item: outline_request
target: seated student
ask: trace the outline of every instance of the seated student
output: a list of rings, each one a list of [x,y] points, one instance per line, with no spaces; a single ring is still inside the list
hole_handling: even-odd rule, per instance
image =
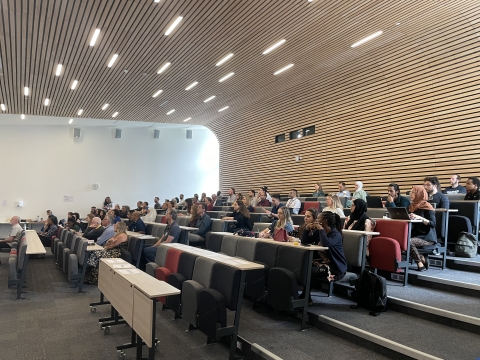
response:
[[[191,226],[199,229],[197,230],[189,231],[188,238],[188,242],[196,242],[204,240],[206,235],[211,229],[212,221],[208,214],[206,214],[207,205],[201,202],[197,205],[197,213],[198,217],[196,222],[194,226]]]
[[[98,209],[98,216],[102,221],[103,219],[106,215],[106,211],[104,209],[100,209],[99,211]]]
[[[235,190],[232,186],[228,191],[228,197],[226,201],[227,204],[233,204],[236,200],[237,199],[235,194]]]
[[[81,229],[80,228],[76,221],[76,218],[73,216],[68,218],[66,227],[64,228],[77,232]]]
[[[106,215],[108,216],[105,216],[101,223],[104,229],[103,233],[96,239],[95,239],[97,244],[101,246],[102,246],[110,239],[115,236],[115,233],[113,221],[114,220],[112,216],[110,215]]]
[[[445,188],[443,191],[444,194],[466,194],[466,188],[460,184],[461,179],[460,175],[456,174],[453,174],[450,178],[450,186]]]
[[[438,204],[435,207],[440,208],[449,209],[449,200],[447,196],[438,190],[442,187],[437,177],[433,176],[427,176],[424,180],[424,187],[427,193],[428,197],[428,201]]]
[[[338,182],[338,187],[339,191],[336,195],[339,197],[350,197],[351,195],[349,191],[346,188],[345,182]]]
[[[305,211],[304,219],[304,223],[298,228],[298,232],[297,236],[293,236],[289,238],[289,241],[298,241],[300,238],[302,243],[307,244],[311,244],[314,240],[314,232],[317,231],[314,223],[316,220],[318,215],[318,211],[314,208],[310,208]],[[306,234],[304,239],[304,233]]]
[[[90,214],[94,215],[95,217],[97,213],[97,210],[95,206],[93,206],[92,205]]]
[[[101,236],[105,229],[101,224],[102,220],[98,217],[94,217],[91,221],[90,225],[86,228],[84,232],[83,237],[90,240],[97,240],[97,238]]]
[[[87,266],[88,265],[85,277],[85,282],[91,284],[98,284],[99,264],[101,258],[121,258],[122,251],[126,251],[128,247],[128,237],[126,233],[126,226],[122,221],[113,226],[114,232],[112,237],[106,242],[103,250],[92,251],[88,252]]]
[[[201,195],[200,200],[200,202],[205,202],[206,197],[206,193],[204,191]]]
[[[38,232],[38,235],[44,247],[50,247],[51,245],[52,237],[57,235],[58,226],[58,222],[57,217],[53,216],[55,215],[51,215],[47,218],[46,225],[43,232]]]
[[[143,210],[143,202],[141,201],[137,201],[137,208],[134,210],[140,212]]]
[[[0,240],[0,249],[5,248],[10,250],[11,248],[11,243],[15,241],[18,242],[21,240],[22,232],[23,230],[20,224],[19,225],[20,221],[21,220],[19,216],[13,216],[10,221],[12,228],[8,237],[2,240]]]
[[[127,218],[127,215],[130,210],[130,207],[126,205],[123,205],[121,208],[119,216],[121,217],[119,218]]]
[[[438,242],[435,228],[436,224],[436,218],[434,209],[431,204],[427,201],[428,197],[427,193],[424,187],[420,185],[412,187],[410,194],[411,205],[409,206],[410,218],[423,221],[420,223],[412,223],[410,246],[410,256],[417,264],[417,271],[426,271],[428,268],[428,258],[427,260],[418,253],[417,246],[433,245]]]
[[[289,193],[289,195],[290,199],[287,202],[285,206],[292,209],[293,214],[299,214],[301,206],[301,202],[297,197],[297,190],[295,189],[291,189]]]
[[[355,190],[352,196],[352,199],[361,199],[365,201],[366,201],[367,194],[363,189],[363,183],[360,181],[356,181],[354,186],[355,188]]]
[[[142,264],[141,268],[144,268],[145,264],[151,262],[155,261],[156,254],[158,246],[162,243],[174,243],[178,242],[179,237],[181,230],[176,221],[177,217],[177,210],[173,209],[169,209],[166,213],[165,216],[167,223],[163,236],[152,246],[144,245],[143,252],[142,260]]]
[[[312,243],[321,246],[328,247],[328,250],[318,251],[318,257],[314,260],[312,272],[312,286],[317,287],[315,283],[322,280],[335,281],[341,280],[345,276],[347,269],[347,263],[343,247],[343,242],[341,224],[341,220],[338,214],[327,211],[320,213],[317,220],[314,224],[316,230]],[[308,304],[312,305],[312,300],[310,296]],[[305,297],[304,291],[300,297],[301,298]]]
[[[270,219],[278,219],[278,214],[277,216],[278,211],[280,208],[286,206],[280,202],[280,194],[275,194],[273,195],[272,196],[272,203],[273,205],[271,210],[270,211],[265,209],[262,210],[267,214]]]
[[[117,223],[122,221],[121,217],[118,215],[120,215],[120,211],[116,209],[112,209],[108,211],[108,215],[112,216],[113,218],[113,225]]]
[[[91,224],[91,222],[95,216],[93,214],[89,213],[89,215],[88,213],[85,220],[86,224],[85,228],[88,228]]]
[[[213,198],[215,201],[214,202],[214,206],[223,206],[223,202],[220,197],[221,195],[221,191],[217,191],[217,193],[218,194],[214,195],[212,195],[212,200]],[[214,198],[214,197],[215,195],[215,199]]]
[[[322,188],[322,186],[320,182],[316,182],[314,185],[315,191],[312,195],[312,197],[316,197],[325,196],[325,194]]]
[[[192,204],[191,208],[190,209],[190,220],[188,226],[191,227],[196,227],[197,222],[199,218],[198,209],[199,208],[198,204]]]
[[[197,204],[199,201],[199,196],[196,192],[193,196],[192,200],[193,204]]]
[[[326,198],[326,202],[327,206],[323,211],[329,211],[337,214],[341,217],[345,217],[345,215],[343,211],[343,207],[337,195],[333,193],[329,193]]]
[[[168,209],[168,205],[167,202],[165,202],[161,205],[161,209],[158,211],[157,212],[158,215],[164,215]]]
[[[149,210],[149,206],[148,201],[147,203],[146,201],[142,203],[142,210],[140,212],[141,215],[145,215],[149,213],[150,212]]]
[[[257,199],[256,195],[255,190],[252,189],[248,191],[248,195],[247,198],[248,206],[246,207],[250,206],[253,208],[255,208],[257,205]]]
[[[250,220],[250,216],[249,212],[243,203],[239,203],[235,201],[232,205],[234,209],[233,213],[229,214],[221,220],[237,220],[233,227],[229,227],[226,231],[234,233],[240,230],[248,231],[252,231],[252,224]]]
[[[119,204],[115,204],[114,210],[116,210],[120,211],[121,209]]]
[[[73,215],[75,218],[76,223],[80,226],[79,224],[81,223],[80,216],[81,215],[77,212],[74,212]]]
[[[213,211],[213,202],[211,197],[206,197],[205,199],[205,203],[207,206],[206,212],[207,211]]]
[[[262,189],[259,189],[257,197],[257,206],[260,207],[267,207],[271,206],[271,205],[270,201],[266,198],[266,192],[263,187]]]
[[[154,209],[156,210],[161,208],[161,204],[159,202],[159,197],[155,197],[154,200]]]
[[[103,208],[106,212],[107,211],[113,208],[113,203],[110,198],[111,197],[106,197],[103,204]]]
[[[249,212],[254,212],[255,210],[255,208],[250,205],[249,204],[248,198],[244,196],[243,196],[236,201],[241,201],[245,206]]]
[[[361,199],[353,199],[350,209],[352,214],[345,219],[344,229],[349,230],[367,231],[371,232],[374,231],[375,225],[375,221],[369,218],[366,213],[367,211],[367,205],[365,201]],[[370,234],[367,238],[367,249],[366,254],[369,255],[369,248],[368,250],[369,243],[372,237]]]
[[[274,238],[276,229],[285,229],[287,232],[287,234],[291,234],[294,229],[289,210],[283,205],[278,211],[276,215],[278,216],[278,220],[274,220],[270,226],[266,229],[259,233],[259,238]]]
[[[131,214],[130,219],[131,217],[131,222],[128,226],[128,230],[130,231],[137,232],[143,234],[145,234],[146,229],[145,225],[143,221],[140,217],[140,213],[136,211]]]
[[[480,200],[480,180],[476,177],[469,177],[466,182],[466,188],[467,192],[465,196],[464,200]]]
[[[394,183],[390,183],[388,186],[388,194],[387,199],[385,205],[387,207],[393,207],[391,208],[401,207],[408,208],[410,205],[410,201],[407,197],[403,196],[400,195],[400,189],[398,185]]]
[[[184,194],[180,194],[179,197],[179,201],[177,201],[177,207],[185,207],[186,205],[184,197]]]

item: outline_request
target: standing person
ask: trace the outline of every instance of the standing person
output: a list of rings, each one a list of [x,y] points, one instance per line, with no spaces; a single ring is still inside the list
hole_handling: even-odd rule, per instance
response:
[[[326,201],[327,207],[322,211],[328,211],[333,212],[337,214],[341,217],[345,217],[345,215],[343,211],[343,207],[337,195],[330,192],[327,196]]]
[[[18,216],[13,216],[10,221],[10,223],[12,226],[10,233],[8,237],[2,240],[0,240],[0,249],[5,248],[7,249],[11,249],[11,243],[15,241],[18,242],[21,240],[22,232],[23,230],[19,223],[20,223],[20,217]]]
[[[464,200],[480,200],[480,180],[476,177],[469,177],[466,182],[466,188],[467,192],[465,196]]]
[[[450,178],[450,186],[444,189],[442,193],[449,194],[466,194],[466,188],[460,184],[461,179],[460,175],[456,174],[452,174]]]
[[[107,211],[113,208],[113,204],[110,197],[107,196],[104,201],[103,205],[103,209],[106,211]]]
[[[427,176],[424,180],[424,187],[428,195],[428,200],[432,202],[437,204],[437,208],[449,209],[449,200],[447,196],[441,192],[439,190],[441,186],[439,181],[437,177],[433,176]]]
[[[422,185],[412,186],[410,194],[411,205],[409,206],[410,218],[416,220],[421,220],[421,223],[412,223],[410,246],[410,253],[411,257],[417,264],[417,271],[426,271],[428,268],[428,259],[420,255],[417,249],[418,246],[432,245],[437,242],[436,228],[436,219],[435,212],[431,204],[427,201],[428,197],[426,189]]]
[[[410,206],[410,202],[409,198],[400,195],[400,189],[398,185],[394,183],[392,183],[388,185],[388,194],[385,206],[394,208],[395,207],[402,207],[407,208]]]
[[[297,197],[297,190],[295,189],[291,189],[289,193],[289,195],[290,199],[287,202],[285,206],[292,209],[293,214],[298,214],[300,210],[301,206],[301,202],[300,201]]]
[[[155,197],[154,200],[154,209],[161,209],[161,204],[159,202],[159,197]]]
[[[226,230],[233,233],[240,230],[247,231],[252,231],[252,225],[250,219],[250,213],[242,202],[235,202],[232,204],[234,209],[233,213],[229,214],[221,220],[236,220],[236,223],[234,227],[230,227]]]
[[[46,226],[44,230],[44,232],[39,232],[38,234],[40,239],[42,243],[45,247],[49,247],[51,246],[52,236],[56,236],[57,235],[58,225],[58,218],[52,215],[47,218]]]
[[[316,197],[325,196],[325,194],[322,188],[322,186],[320,182],[316,182],[314,185],[315,191],[312,195],[312,197]]]

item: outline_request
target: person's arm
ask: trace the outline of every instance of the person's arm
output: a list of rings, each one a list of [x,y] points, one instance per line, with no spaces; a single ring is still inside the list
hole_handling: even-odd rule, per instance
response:
[[[178,226],[176,227],[171,228],[164,242],[167,243],[171,243],[176,237],[177,239],[179,235],[181,230],[180,229]]]
[[[403,207],[408,208],[410,206],[410,202],[408,198],[406,197],[401,197],[400,200],[399,205],[400,203],[400,207]]]
[[[206,217],[205,217],[198,227],[198,230],[193,231],[190,233],[198,235],[203,237],[208,231],[210,227],[211,223],[211,219]],[[198,221],[197,224],[198,226]]]
[[[57,227],[53,225],[52,225],[45,234],[45,236],[47,239],[56,234],[57,230]]]
[[[136,233],[137,232],[141,234],[145,234],[146,229],[145,225],[142,220],[141,222],[137,224],[137,229]]]
[[[440,203],[440,208],[449,209],[449,200],[447,196],[443,194],[443,196],[441,196]]]
[[[13,241],[15,237],[14,236],[10,236],[4,239],[5,240],[0,240],[0,242],[2,242],[9,243]]]

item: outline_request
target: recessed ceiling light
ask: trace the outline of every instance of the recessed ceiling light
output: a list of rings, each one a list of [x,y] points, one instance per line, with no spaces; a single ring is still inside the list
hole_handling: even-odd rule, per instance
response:
[[[83,109],[79,109],[78,113],[76,114],[81,115],[82,115],[83,111]]]
[[[93,47],[95,44],[99,35],[100,31],[101,30],[97,28],[94,33],[92,37],[90,42],[90,46]]]
[[[274,75],[280,74],[282,72],[294,66],[294,64],[290,64],[288,65],[283,68],[282,68],[274,73]]]
[[[191,89],[197,85],[198,83],[199,82],[195,82],[191,84],[184,89],[187,90],[187,91]]]
[[[159,74],[166,70],[171,64],[172,63],[168,62],[164,64],[157,72],[157,74]]]
[[[54,75],[59,76],[61,75],[62,65],[62,64],[59,64],[57,65],[56,74]]]
[[[0,104],[1,109],[2,111],[6,111],[6,108],[4,104]]]
[[[229,108],[229,106],[225,106],[227,107],[224,107],[218,110],[218,112],[224,111],[225,110]]]
[[[190,116],[189,118],[188,118],[182,121],[185,122],[186,122],[192,119]]]
[[[25,115],[23,114],[21,114],[21,119],[24,120],[25,119]]]
[[[287,39],[283,39],[281,40],[270,47],[263,52],[262,54],[267,54],[269,53],[287,41],[285,40]]]
[[[27,96],[29,95],[29,88],[28,87],[24,87],[24,95]]]
[[[215,96],[212,96],[210,97],[203,101],[205,102],[205,103],[215,98]]]
[[[112,114],[112,118],[113,117],[119,116],[117,115],[120,113],[116,112]]]
[[[228,74],[220,79],[219,82],[222,82],[234,75],[234,72],[232,72]]]
[[[231,53],[227,55],[218,62],[217,61],[216,66],[220,66],[221,65],[227,61],[232,57],[233,57],[233,55],[235,54]]]
[[[107,103],[106,103],[102,106],[101,110],[106,110],[104,109],[108,108],[109,104]]]
[[[50,101],[47,97],[44,101],[44,105],[47,106],[50,104]]]
[[[73,91],[76,87],[78,83],[78,81],[76,80],[74,80],[71,86],[71,88]]]
[[[183,18],[184,17],[179,16],[167,30],[165,33],[165,35],[169,35],[175,28],[180,22]]]
[[[154,98],[155,98],[163,92],[163,90],[160,90],[158,91],[151,96]]]
[[[379,30],[381,31],[378,31],[357,42],[351,45],[352,48],[356,47],[364,43],[377,37],[382,34],[383,34],[383,31]]]
[[[154,0],[155,3],[159,3],[161,1],[159,0]]]
[[[73,118],[69,120],[69,124],[72,124],[73,122]]]
[[[170,110],[170,111],[165,114],[168,115],[169,115],[173,113],[174,111],[175,113],[175,109],[174,109]]]
[[[114,54],[111,59],[107,66],[110,67],[112,67],[116,60],[118,56],[118,54]]]

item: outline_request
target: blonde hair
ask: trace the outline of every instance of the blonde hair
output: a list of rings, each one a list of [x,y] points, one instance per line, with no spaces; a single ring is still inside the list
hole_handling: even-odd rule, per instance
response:
[[[123,221],[115,224],[116,226],[116,231],[117,235],[122,234],[120,233],[124,233],[126,234],[127,227],[125,223]]]
[[[335,209],[342,209],[343,211],[343,207],[340,201],[338,196],[337,195],[333,193],[330,193],[326,196],[329,197],[330,197],[332,201],[332,207]]]
[[[278,228],[284,228],[287,223],[292,223],[291,215],[289,210],[285,205],[278,210],[282,210],[284,215],[284,220],[283,222],[279,219],[277,222],[275,227]]]

